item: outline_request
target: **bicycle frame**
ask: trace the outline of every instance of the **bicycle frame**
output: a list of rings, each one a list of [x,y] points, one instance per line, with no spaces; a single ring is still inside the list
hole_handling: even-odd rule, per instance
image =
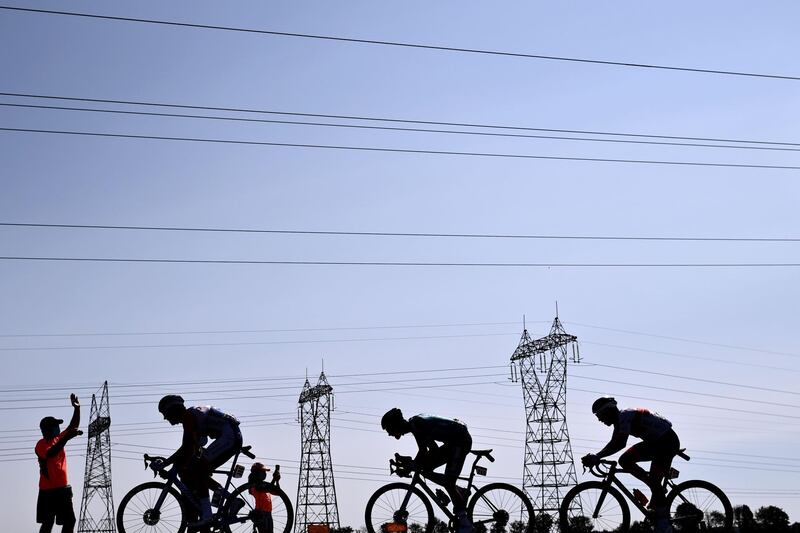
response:
[[[614,486],[645,516],[649,516],[653,513],[639,502],[630,490],[617,478],[617,474],[624,473],[631,474],[618,466],[615,461],[603,461],[600,463],[606,465],[610,468],[606,473],[599,470],[589,469],[593,474],[603,479],[604,490],[598,499],[595,509],[592,510],[592,517],[597,518],[606,496],[608,487]],[[669,477],[666,477],[662,484],[666,492],[670,492],[676,485]]]
[[[447,505],[442,504],[434,491],[429,487],[423,472],[415,471],[409,486],[410,487],[405,496],[399,509],[405,509],[409,501],[412,494],[412,488],[417,487],[421,488],[427,495],[432,502],[435,503],[450,521],[455,520],[455,515],[450,510]],[[458,480],[467,481],[467,494],[478,488],[474,483],[474,479],[479,461],[485,456],[481,455],[477,455],[472,465],[469,476],[465,477],[461,476],[457,478]],[[390,473],[391,467],[394,463],[390,460]]]
[[[179,477],[177,467],[173,466],[163,477],[165,479],[164,488],[153,506],[153,510],[160,510],[169,491],[170,487],[175,486],[183,498],[192,505],[195,510],[199,510],[201,506],[199,500]],[[210,474],[223,474],[226,476],[224,485],[219,484],[223,491],[224,497],[218,508],[222,510],[226,498],[230,495],[229,489],[232,485],[232,481],[239,457],[242,453],[249,452],[249,447],[241,449],[234,454],[232,463],[229,469],[225,470],[213,470]],[[145,465],[156,458],[145,454]],[[242,522],[245,520],[237,519],[226,523]]]

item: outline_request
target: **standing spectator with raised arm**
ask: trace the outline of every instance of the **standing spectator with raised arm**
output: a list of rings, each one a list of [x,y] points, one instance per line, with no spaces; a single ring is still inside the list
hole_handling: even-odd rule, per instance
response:
[[[37,503],[37,523],[41,524],[40,533],[51,533],[54,523],[62,526],[62,533],[73,533],[76,520],[74,512],[72,487],[68,484],[66,454],[64,448],[68,440],[83,434],[78,428],[80,421],[80,403],[76,394],[70,394],[70,401],[73,408],[73,415],[66,429],[62,432],[59,425],[64,421],[48,415],[39,422],[43,438],[36,443],[35,450],[40,469],[39,492]]]

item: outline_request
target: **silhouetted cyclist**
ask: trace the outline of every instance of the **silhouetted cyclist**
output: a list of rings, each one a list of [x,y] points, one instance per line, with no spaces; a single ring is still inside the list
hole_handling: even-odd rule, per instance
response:
[[[443,486],[451,498],[460,533],[472,533],[473,527],[466,515],[466,490],[456,485],[467,455],[471,451],[472,439],[466,425],[460,421],[422,414],[414,416],[407,420],[403,416],[402,411],[394,407],[382,417],[381,426],[390,435],[397,439],[410,432],[416,440],[420,450],[412,462],[412,469],[424,470],[426,478]],[[444,474],[433,472],[434,469],[445,464]],[[441,442],[441,446],[436,443]]]
[[[588,454],[581,459],[585,466],[595,466],[600,459],[614,454],[624,448],[630,435],[641,439],[642,441],[630,447],[619,457],[618,464],[628,472],[646,484],[653,491],[649,507],[659,514],[663,514],[666,501],[662,483],[670,468],[672,460],[680,450],[680,441],[672,426],[671,422],[657,414],[644,409],[628,409],[620,410],[615,399],[611,397],[600,397],[592,404],[592,411],[601,423],[614,427],[614,432],[609,443],[596,454]],[[649,474],[636,463],[651,460],[651,466]]]
[[[175,453],[162,462],[155,462],[150,465],[156,472],[174,463],[178,466],[181,479],[193,491],[200,502],[201,511],[200,520],[189,525],[193,530],[208,526],[212,516],[211,504],[208,491],[211,485],[219,485],[211,479],[212,472],[230,459],[241,449],[242,439],[238,419],[216,408],[208,406],[185,407],[183,397],[176,395],[167,395],[162,398],[157,407],[170,425],[183,425],[183,437],[182,444]],[[209,438],[214,439],[208,447],[203,449]]]

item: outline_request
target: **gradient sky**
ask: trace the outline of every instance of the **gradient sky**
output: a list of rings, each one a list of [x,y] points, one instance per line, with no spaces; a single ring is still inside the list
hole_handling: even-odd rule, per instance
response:
[[[600,393],[614,394],[624,405],[650,407],[672,420],[693,461],[679,466],[684,479],[703,477],[725,488],[735,504],[779,505],[800,521],[797,446],[800,424],[797,268],[392,267],[0,261],[0,347],[2,351],[1,520],[10,531],[34,531],[37,467],[32,451],[42,415],[69,417],[69,391],[82,397],[86,425],[90,393],[108,379],[112,397],[115,500],[150,476],[142,470],[141,453],[176,448],[181,435],[155,411],[159,395],[173,391],[242,416],[244,437],[269,464],[282,463],[285,487],[294,500],[299,449],[296,404],[306,373],[315,380],[323,364],[336,393],[332,448],[343,525],[361,526],[365,501],[380,484],[390,481],[386,462],[393,452],[412,453],[413,439],[396,442],[380,432],[379,415],[391,406],[461,418],[471,426],[477,446],[496,448],[489,475],[521,480],[525,424],[520,385],[508,382],[508,361],[521,335],[523,314],[533,337],[547,333],[557,303],[567,330],[579,337],[584,364],[570,368],[569,423],[576,457],[600,448],[609,431],[589,414],[590,401]],[[798,237],[798,171],[370,152],[91,137],[0,131],[0,222],[357,231],[684,237]],[[151,25],[0,10],[0,92],[512,126],[800,143],[800,82],[435,51]],[[797,2],[541,3],[519,2],[235,2],[62,2],[11,5],[303,33],[607,60],[798,76]],[[799,263],[798,243],[544,240],[279,235],[0,227],[0,256],[269,260],[586,263]],[[529,154],[549,156],[798,166],[800,158],[790,151],[765,151],[398,132],[0,107],[0,127],[430,150]],[[82,486],[84,438],[68,446],[71,482]],[[2,95],[1,103],[76,105]],[[267,378],[247,385],[220,380]]]

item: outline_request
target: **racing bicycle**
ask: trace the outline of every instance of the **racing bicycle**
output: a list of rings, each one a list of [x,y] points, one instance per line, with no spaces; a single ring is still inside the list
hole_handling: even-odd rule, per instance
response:
[[[455,515],[449,508],[450,499],[442,489],[433,490],[429,487],[424,471],[412,467],[410,458],[395,454],[395,459],[390,461],[390,474],[412,478],[409,483],[398,482],[390,483],[378,489],[368,501],[365,512],[365,522],[368,533],[431,533],[436,522],[432,505],[436,504],[449,521],[451,531],[455,530]],[[516,533],[532,533],[534,513],[533,506],[525,494],[518,488],[506,483],[490,483],[479,488],[474,482],[476,475],[486,476],[487,468],[477,465],[483,457],[494,463],[490,450],[471,450],[475,457],[469,476],[457,478],[466,482],[467,515],[474,525],[476,533],[501,533],[512,530]]]
[[[626,471],[618,466],[616,461],[602,460],[597,465],[590,468],[590,472],[601,480],[580,483],[568,492],[561,503],[559,516],[561,532],[567,533],[582,531],[626,533],[630,527],[630,510],[626,498],[652,523],[655,517],[653,511],[649,509],[616,477]],[[672,468],[662,484],[667,493],[666,506],[669,512],[668,519],[674,532],[733,532],[733,513],[730,501],[721,489],[709,482],[700,480],[690,480],[678,484],[674,481],[678,476],[678,471]],[[689,457],[682,448],[677,455],[688,461]]]
[[[141,484],[130,490],[120,502],[116,518],[119,533],[184,533],[191,522],[199,517],[200,504],[197,498],[179,477],[175,466],[169,469],[158,469],[158,463],[165,458],[144,454],[145,469],[155,468],[154,474],[163,478],[165,482],[153,481]],[[255,507],[254,498],[249,491],[253,484],[246,483],[234,488],[232,479],[241,478],[244,472],[244,465],[237,464],[240,454],[255,459],[250,446],[244,446],[234,455],[230,470],[216,470],[212,473],[225,475],[225,483],[216,489],[214,503],[217,507],[210,524],[206,528],[219,533],[236,533],[257,532],[256,525],[260,519]],[[259,483],[259,488],[270,493],[272,500],[273,533],[289,533],[293,525],[293,508],[290,499],[279,486],[279,476],[273,475],[273,483]]]

